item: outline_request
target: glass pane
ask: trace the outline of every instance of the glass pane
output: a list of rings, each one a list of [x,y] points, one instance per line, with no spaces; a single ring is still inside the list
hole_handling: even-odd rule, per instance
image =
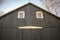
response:
[[[22,17],[22,19],[24,15],[23,14],[23,13],[19,13],[19,17]]]

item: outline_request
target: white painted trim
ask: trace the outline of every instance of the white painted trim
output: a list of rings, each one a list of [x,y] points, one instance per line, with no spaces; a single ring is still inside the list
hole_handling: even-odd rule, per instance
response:
[[[43,18],[43,13],[39,11],[37,11],[36,14],[36,18]],[[41,15],[41,17],[38,17],[39,12]]]
[[[25,26],[23,27],[18,27],[18,29],[42,29],[44,27],[40,27],[30,26]]]
[[[26,18],[25,17],[25,12],[23,11],[19,11],[18,13],[18,18]],[[23,15],[23,17],[19,17],[21,16],[19,14],[22,13]]]

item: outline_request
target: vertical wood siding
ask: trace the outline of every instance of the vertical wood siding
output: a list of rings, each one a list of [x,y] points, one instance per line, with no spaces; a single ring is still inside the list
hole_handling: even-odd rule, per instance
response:
[[[25,30],[14,28],[0,28],[0,40],[60,40],[60,27],[59,29],[55,28],[54,29],[52,28],[44,28],[39,30],[39,29],[34,30],[28,29],[30,30],[26,29]]]
[[[18,9],[12,12],[11,12],[7,15],[0,19],[0,27],[14,27],[27,26],[35,26],[48,27],[60,27],[60,19],[59,19],[54,16],[43,10],[38,8],[39,7],[35,7],[34,5],[26,5],[26,6]],[[18,11],[25,11],[25,18],[24,19],[18,18],[17,19]],[[43,14],[43,18],[39,18],[41,19],[36,18],[36,11],[41,11]]]
[[[0,40],[60,40],[60,19],[58,19],[58,18],[43,10],[33,5],[29,4],[30,5],[27,5],[18,9],[13,11],[1,18],[0,19]],[[33,29],[35,30],[31,29],[19,29],[16,27],[23,27],[24,26],[30,26],[43,27],[42,29]],[[17,18],[18,12],[19,11],[25,11],[25,18],[24,19],[20,18]],[[43,18],[37,19],[36,16],[36,11],[41,11],[43,14]]]

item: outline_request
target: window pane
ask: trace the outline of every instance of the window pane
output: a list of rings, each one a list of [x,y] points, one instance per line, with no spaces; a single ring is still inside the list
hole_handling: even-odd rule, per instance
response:
[[[23,13],[19,13],[19,17],[23,17]]]
[[[41,13],[36,14],[39,16],[37,17],[41,17]]]
[[[23,11],[19,11],[18,14],[18,18],[24,18],[25,16],[25,12]]]
[[[37,10],[36,14],[36,18],[43,18],[43,16],[42,12],[38,12]]]

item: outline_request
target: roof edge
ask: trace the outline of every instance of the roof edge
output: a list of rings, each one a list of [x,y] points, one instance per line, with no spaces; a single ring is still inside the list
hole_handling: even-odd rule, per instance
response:
[[[47,12],[55,16],[56,18],[57,16],[60,20],[60,17],[59,17],[56,15],[42,8],[37,5],[34,4],[30,2],[29,2],[25,4],[12,10],[6,13],[1,16],[0,17],[0,18],[5,15],[8,14],[13,11],[18,9],[19,8],[24,7],[26,5],[31,4]]]

